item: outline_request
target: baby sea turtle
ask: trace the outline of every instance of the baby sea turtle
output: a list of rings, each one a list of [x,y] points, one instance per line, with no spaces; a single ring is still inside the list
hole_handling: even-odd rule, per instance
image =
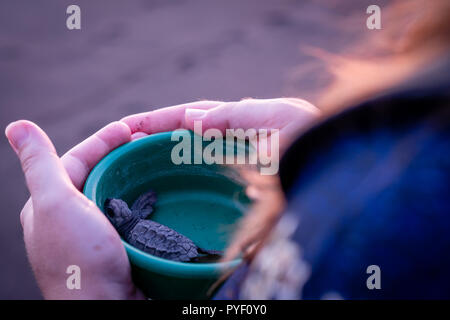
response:
[[[200,257],[219,257],[222,252],[213,250],[206,250],[199,247],[190,239],[174,230],[166,226],[151,220],[146,220],[153,211],[153,205],[156,201],[156,195],[152,190],[140,196],[135,202],[134,202],[130,210],[126,202],[120,199],[107,199],[105,202],[105,214],[124,240],[135,247],[147,253],[163,258],[175,261],[188,262],[195,262],[201,261]]]

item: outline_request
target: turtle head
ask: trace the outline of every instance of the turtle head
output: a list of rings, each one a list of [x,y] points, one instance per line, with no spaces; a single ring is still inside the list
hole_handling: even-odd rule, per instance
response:
[[[129,208],[126,202],[122,200],[118,199],[107,199],[105,202],[105,214],[112,224],[116,229],[121,227],[124,223],[128,222],[132,217],[133,219],[134,214]]]

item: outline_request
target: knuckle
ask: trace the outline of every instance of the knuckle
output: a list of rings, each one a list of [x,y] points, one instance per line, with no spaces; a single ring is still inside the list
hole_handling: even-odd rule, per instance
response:
[[[20,213],[20,220],[22,228],[24,228],[25,215],[26,215],[25,211],[25,207]]]
[[[29,172],[32,168],[34,164],[38,159],[38,154],[34,153],[32,153],[22,152],[21,157],[20,156],[22,168],[25,174]]]
[[[64,209],[63,208],[63,203],[57,199],[56,199],[51,196],[52,198],[41,198],[38,203],[37,206],[37,210],[40,214],[45,213],[59,212]]]
[[[75,193],[71,192],[71,190],[60,190],[57,194],[49,193],[45,193],[37,198],[34,202],[36,206],[36,211],[39,213],[51,214],[65,211],[69,208],[74,208],[79,201],[79,199]]]
[[[25,204],[20,213],[20,220],[22,228],[24,228],[24,223],[26,219],[26,217],[33,213],[33,208],[31,198],[25,203]]]

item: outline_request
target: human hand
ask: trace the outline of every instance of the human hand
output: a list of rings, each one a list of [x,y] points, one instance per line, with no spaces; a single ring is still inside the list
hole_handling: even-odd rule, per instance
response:
[[[134,134],[149,134],[180,129],[187,129],[194,130],[194,121],[202,120],[202,131],[213,128],[219,129],[225,135],[227,129],[241,129],[245,130],[252,129],[279,129],[279,153],[283,153],[294,139],[304,130],[320,117],[321,111],[305,100],[280,98],[263,100],[255,99],[248,99],[237,102],[203,101],[184,104],[129,116],[122,119],[130,128]],[[241,222],[242,226],[234,236],[235,238],[227,249],[223,259],[228,260],[245,251],[245,255],[250,255],[255,252],[262,235],[267,233],[268,227],[274,224],[283,205],[283,198],[278,189],[272,187],[278,185],[276,178],[261,177],[253,171],[242,171],[243,176],[253,183],[247,187],[247,194],[254,199],[264,199],[247,214],[245,220]],[[271,223],[260,223],[263,221]]]
[[[31,196],[21,212],[21,220],[28,257],[43,296],[48,299],[118,299],[145,298],[132,282],[130,265],[124,248],[116,231],[98,208],[80,192],[90,171],[97,162],[116,147],[132,139],[129,128],[121,122],[111,123],[69,151],[60,159],[57,155],[52,143],[45,133],[32,122],[22,120],[9,124],[5,133],[12,147],[19,157]],[[78,265],[81,271],[81,289],[68,289],[65,282],[69,276],[66,272],[68,265]]]
[[[203,131],[212,128],[220,129],[224,135],[226,129],[279,129],[280,147],[280,152],[284,151],[296,136],[320,116],[320,110],[305,100],[290,98],[278,98],[276,99],[247,99],[237,102],[203,101],[189,103],[128,116],[122,119],[130,128],[133,134],[140,132],[147,134],[182,129],[194,130],[194,121],[201,120]]]

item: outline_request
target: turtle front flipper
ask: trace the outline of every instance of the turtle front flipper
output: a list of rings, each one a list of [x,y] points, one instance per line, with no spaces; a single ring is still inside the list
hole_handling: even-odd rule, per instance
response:
[[[132,212],[137,212],[140,218],[144,219],[148,218],[153,211],[153,205],[156,203],[157,199],[156,193],[151,190],[147,192],[138,197],[138,198],[133,204],[131,208]]]

